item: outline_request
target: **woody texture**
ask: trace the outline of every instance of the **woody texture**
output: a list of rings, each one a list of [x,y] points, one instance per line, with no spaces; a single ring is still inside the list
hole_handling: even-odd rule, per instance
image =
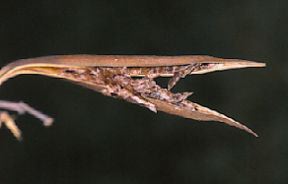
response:
[[[243,130],[257,137],[258,135],[246,126],[220,113],[188,100],[188,97],[192,94],[191,92],[173,93],[171,90],[181,78],[185,78],[187,75],[202,74],[218,71],[233,69],[252,67],[265,67],[264,63],[255,62],[237,59],[224,59],[215,57],[198,55],[178,56],[152,56],[130,55],[60,55],[56,56],[49,56],[27,59],[23,59],[15,61],[3,67],[0,71],[0,85],[10,78],[23,74],[35,74],[64,79],[74,82],[74,83],[102,93],[103,95],[125,100],[132,103],[145,107],[154,112],[161,111],[186,118],[202,121],[217,121]],[[0,109],[3,109],[0,114],[0,122],[4,123],[18,139],[21,137],[20,131],[13,120],[7,112],[13,109],[2,106],[0,101]],[[154,80],[159,77],[169,77],[170,79],[166,88],[160,87]],[[40,118],[44,122],[48,120],[49,122],[53,119],[35,110],[33,116]]]

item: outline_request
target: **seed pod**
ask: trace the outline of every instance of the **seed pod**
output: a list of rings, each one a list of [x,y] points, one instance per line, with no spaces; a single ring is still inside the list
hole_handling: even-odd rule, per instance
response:
[[[225,59],[208,56],[146,56],[104,55],[61,55],[57,56],[50,56],[18,60],[11,63],[4,67],[0,71],[0,85],[8,79],[21,74],[37,74],[66,79],[99,92],[105,95],[123,99],[130,102],[138,104],[156,112],[157,110],[187,118],[205,121],[218,121],[244,130],[256,136],[258,135],[245,126],[238,122],[217,112],[187,100],[190,93],[172,93],[170,90],[179,80],[187,75],[196,74],[203,74],[215,71],[251,67],[265,67],[264,63],[253,62],[244,60],[232,59]],[[168,84],[168,89],[160,88],[153,79],[157,77],[172,77]]]

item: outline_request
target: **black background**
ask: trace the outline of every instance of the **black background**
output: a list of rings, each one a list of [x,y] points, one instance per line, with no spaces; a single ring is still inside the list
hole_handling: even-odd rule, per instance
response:
[[[17,59],[59,54],[142,54],[165,55],[200,54],[229,58],[239,58],[267,62],[267,69],[246,69],[214,73],[198,76],[190,76],[180,82],[174,91],[193,91],[194,95],[189,99],[224,113],[246,124],[261,136],[256,138],[240,130],[214,122],[199,122],[161,113],[155,114],[144,108],[118,100],[113,99],[64,81],[40,76],[20,76],[5,83],[0,90],[1,100],[23,101],[55,117],[55,124],[49,128],[44,128],[39,121],[27,115],[18,117],[17,121],[24,134],[24,141],[18,142],[5,127],[0,130],[0,184],[42,183],[46,184],[69,183],[198,183],[287,183],[288,161],[287,85],[288,81],[287,64],[288,0],[265,0],[219,1],[211,0],[195,1],[189,0],[167,1],[94,1],[90,0],[76,1],[67,0],[61,1],[19,1],[11,0],[0,2],[0,54],[1,66]]]

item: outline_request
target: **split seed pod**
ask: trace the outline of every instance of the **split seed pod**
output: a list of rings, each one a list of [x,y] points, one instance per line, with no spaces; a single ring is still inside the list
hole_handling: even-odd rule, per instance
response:
[[[173,93],[169,90],[176,84],[179,79],[191,74],[203,74],[211,72],[232,69],[252,67],[265,67],[264,63],[253,62],[244,60],[232,59],[225,59],[208,56],[147,56],[103,55],[59,55],[57,56],[50,56],[18,60],[11,63],[4,67],[0,71],[0,85],[8,79],[21,74],[36,74],[65,79],[94,90],[108,96],[123,99],[127,101],[141,105],[155,112],[160,111],[192,119],[204,121],[217,121],[239,128],[257,136],[252,130],[240,123],[220,113],[187,100],[188,96],[192,94],[188,92],[180,93]],[[171,77],[167,88],[162,88],[153,80],[157,77]]]

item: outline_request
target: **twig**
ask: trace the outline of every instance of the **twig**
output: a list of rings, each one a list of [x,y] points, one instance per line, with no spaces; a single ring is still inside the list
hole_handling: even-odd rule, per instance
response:
[[[0,100],[0,109],[5,110],[5,111],[0,111],[0,128],[2,123],[6,125],[6,126],[18,140],[21,140],[22,139],[21,135],[21,131],[17,126],[14,120],[8,112],[5,112],[8,111],[14,111],[21,115],[26,113],[29,114],[42,121],[44,126],[51,126],[53,122],[53,118],[49,117],[51,116],[46,115],[39,111],[33,108],[27,104],[23,102],[13,102]]]

